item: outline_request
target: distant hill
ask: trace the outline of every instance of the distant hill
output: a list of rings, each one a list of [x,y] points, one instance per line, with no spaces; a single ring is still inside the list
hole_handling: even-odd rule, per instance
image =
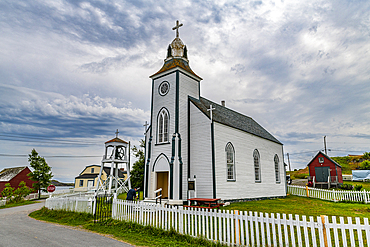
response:
[[[360,164],[363,160],[362,155],[355,156],[350,155],[352,156],[336,157],[331,157],[331,159],[332,159],[342,166],[342,174],[347,174],[352,175],[352,170],[360,169],[359,168]]]
[[[68,183],[60,182],[56,180],[51,180],[51,183],[56,186],[74,186],[74,183]]]
[[[364,160],[363,155],[348,155],[350,156],[338,157],[329,157],[333,160],[342,166],[342,174],[347,174],[352,175],[352,170],[354,170],[359,169],[360,163]],[[302,179],[306,178],[309,174],[308,169],[308,167],[305,167],[305,168],[293,171],[287,171],[287,175],[288,173],[290,175],[292,179]]]

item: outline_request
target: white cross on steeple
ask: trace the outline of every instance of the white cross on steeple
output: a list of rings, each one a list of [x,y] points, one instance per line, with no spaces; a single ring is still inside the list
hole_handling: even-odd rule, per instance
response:
[[[210,118],[212,122],[213,119],[213,110],[214,110],[216,109],[211,106],[213,105],[210,105],[210,108],[206,110],[209,111],[210,111]]]
[[[119,130],[118,132],[118,128],[115,133],[116,134],[116,138],[118,138]]]
[[[180,25],[178,19],[176,22],[176,26],[172,28],[174,29],[172,30],[176,30],[176,36],[178,39],[179,35],[179,30],[178,29],[182,26],[183,26],[182,22]]]

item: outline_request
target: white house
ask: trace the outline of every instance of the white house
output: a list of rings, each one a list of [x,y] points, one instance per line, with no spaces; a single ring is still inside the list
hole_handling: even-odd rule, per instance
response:
[[[167,56],[161,69],[150,77],[152,82],[151,121],[146,133],[144,196],[148,199],[155,197],[155,190],[162,187],[163,197],[169,199],[169,203],[179,204],[191,197],[206,198],[219,198],[225,201],[246,200],[254,198],[260,198],[281,197],[286,195],[285,171],[283,157],[283,144],[251,118],[200,96],[200,82],[202,78],[195,74],[189,66],[189,61],[187,55],[187,48],[179,37],[178,28],[182,25],[176,24],[176,37],[168,47]],[[188,181],[195,181],[195,191],[188,192]]]

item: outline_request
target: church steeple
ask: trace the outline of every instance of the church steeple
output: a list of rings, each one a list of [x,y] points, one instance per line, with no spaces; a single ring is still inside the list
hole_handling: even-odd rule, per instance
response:
[[[161,73],[165,71],[167,71],[176,67],[179,67],[183,69],[196,77],[197,79],[202,80],[202,78],[195,74],[191,69],[189,65],[189,62],[187,54],[188,51],[186,46],[182,41],[179,36],[179,28],[183,26],[184,25],[177,20],[176,22],[176,26],[172,28],[172,30],[176,30],[176,36],[175,38],[168,47],[167,50],[167,56],[165,60],[164,59],[164,63],[163,67],[156,73],[149,77],[152,78]]]

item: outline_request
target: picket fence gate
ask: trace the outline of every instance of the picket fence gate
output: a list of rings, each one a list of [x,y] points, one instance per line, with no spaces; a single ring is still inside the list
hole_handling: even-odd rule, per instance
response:
[[[370,191],[343,191],[335,190],[321,189],[309,187],[290,185],[288,185],[288,192],[286,193],[299,196],[315,198],[332,201],[336,202],[341,201],[345,201],[360,202],[369,203],[370,201]]]

